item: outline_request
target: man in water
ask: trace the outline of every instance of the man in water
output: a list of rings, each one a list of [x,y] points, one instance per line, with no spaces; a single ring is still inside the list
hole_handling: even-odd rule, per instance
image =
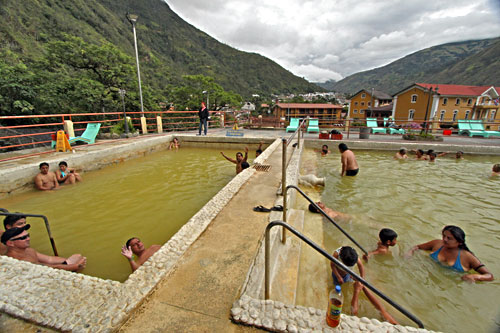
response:
[[[23,227],[15,227],[7,229],[1,236],[1,242],[7,246],[7,251],[6,255],[13,258],[30,262],[36,264],[40,264],[55,268],[76,272],[83,270],[86,265],[86,258],[79,254],[76,254],[66,258],[55,256],[51,256],[40,253],[30,247],[30,236],[27,230],[31,228],[29,224],[25,224]]]
[[[356,160],[354,153],[350,150],[349,149],[345,143],[340,143],[338,147],[341,154],[341,158],[342,168],[341,176],[353,176],[357,175],[359,171],[359,167]]]
[[[259,155],[263,152],[262,147],[263,143],[262,140],[259,144],[259,146],[257,150],[256,151],[256,157],[261,156]]]
[[[46,191],[55,190],[59,189],[59,185],[55,173],[49,171],[49,164],[45,162],[41,162],[39,166],[40,171],[35,177],[35,187],[42,191]]]
[[[127,258],[133,271],[137,270],[140,266],[146,262],[154,253],[158,251],[162,247],[159,245],[153,245],[146,249],[145,249],[144,245],[140,239],[135,237],[129,239],[123,247],[122,246],[121,254]],[[137,258],[137,260],[132,259],[134,254]]]
[[[395,154],[394,159],[400,160],[398,159],[407,159],[408,157],[407,152],[405,148],[402,148]]]
[[[316,205],[320,208],[331,218],[336,221],[342,222],[346,222],[350,220],[351,216],[347,214],[339,212],[325,206],[325,204],[321,202],[316,202]],[[313,204],[309,204],[308,208],[310,212],[319,214],[320,212]]]
[[[459,160],[463,159],[463,154],[465,154],[461,151],[457,151],[455,155],[455,157],[458,161]]]
[[[245,147],[245,155],[243,156],[244,155],[240,152],[239,151],[236,155],[236,160],[233,159],[227,156],[222,152],[221,151],[222,156],[228,160],[229,161],[236,164],[236,174],[239,174],[243,169],[242,164],[245,162],[247,162],[248,154],[248,147]]]
[[[321,156],[325,156],[330,153],[330,150],[329,150],[327,145],[323,145],[321,151]]]

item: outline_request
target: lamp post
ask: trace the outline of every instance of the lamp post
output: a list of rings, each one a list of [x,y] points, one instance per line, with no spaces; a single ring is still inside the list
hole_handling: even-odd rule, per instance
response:
[[[144,115],[144,111],[142,93],[140,71],[138,53],[137,41],[136,32],[136,25],[135,27],[138,17],[138,15],[134,15],[130,14],[127,12],[126,16],[127,20],[131,23],[133,29],[134,41],[135,52],[137,71],[139,88],[140,98],[141,111],[142,115]]]
[[[126,92],[126,90],[124,89],[119,89],[119,93],[121,97],[122,101],[123,111],[124,124],[125,136],[129,137],[128,136],[129,132],[128,121],[127,119],[125,106],[124,99]]]
[[[206,106],[209,111],[209,91],[205,91],[205,90],[201,93],[206,94],[207,94],[207,104]]]
[[[432,85],[429,90],[429,95],[428,99],[427,104],[425,115],[424,124],[424,129],[426,135],[428,132],[428,123],[427,121],[430,101],[432,94],[433,90]]]

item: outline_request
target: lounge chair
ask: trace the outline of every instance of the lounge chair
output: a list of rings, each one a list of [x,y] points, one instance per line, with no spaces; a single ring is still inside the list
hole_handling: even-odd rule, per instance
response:
[[[366,121],[367,127],[371,128],[373,134],[379,133],[383,133],[385,134],[387,133],[385,128],[381,127],[378,127],[377,120],[376,118],[366,118]]]
[[[290,118],[290,123],[288,127],[286,128],[286,132],[294,132],[298,129],[299,123],[300,118]]]
[[[71,144],[75,144],[76,142],[81,141],[87,143],[87,144],[91,144],[95,143],[95,139],[99,131],[101,124],[99,123],[88,123],[86,128],[82,135],[77,137],[73,137],[69,139],[69,143]]]
[[[500,131],[494,131],[486,130],[484,129],[484,125],[482,120],[470,120],[470,125],[472,130],[482,131],[487,135],[484,137],[495,136],[499,136],[500,138]]]
[[[309,121],[307,129],[308,134],[309,133],[314,132],[319,133],[319,120],[316,118],[310,118]]]
[[[470,120],[458,120],[459,134],[460,135],[468,135],[469,137],[476,136],[488,137],[488,135],[484,130],[480,130],[474,129],[471,127],[473,126]],[[475,124],[474,126],[477,128]]]
[[[389,127],[389,118],[384,118],[384,127],[386,127],[389,132],[389,134],[406,134],[406,133],[405,129],[401,128],[397,128]]]

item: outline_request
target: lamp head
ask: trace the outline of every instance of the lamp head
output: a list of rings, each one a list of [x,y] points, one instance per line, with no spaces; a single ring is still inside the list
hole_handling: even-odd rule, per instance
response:
[[[138,15],[131,14],[127,12],[126,17],[131,24],[135,24],[137,22],[138,16]]]

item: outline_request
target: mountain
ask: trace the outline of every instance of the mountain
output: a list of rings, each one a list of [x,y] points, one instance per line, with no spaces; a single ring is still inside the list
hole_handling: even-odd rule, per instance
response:
[[[382,67],[354,74],[330,85],[323,85],[324,89],[348,93],[354,93],[362,89],[372,88],[392,94],[416,82],[423,82],[447,84],[474,85],[500,85],[500,68],[499,64],[500,48],[500,38],[458,42],[439,45],[416,52]]]
[[[134,56],[133,36],[131,26],[124,15],[128,12],[138,15],[137,28],[138,47],[143,85],[148,85],[158,92],[164,90],[168,84],[176,84],[182,81],[182,75],[192,75],[201,74],[213,77],[224,89],[233,91],[247,97],[253,94],[268,95],[272,93],[295,92],[312,92],[318,90],[317,86],[291,73],[269,59],[258,54],[239,51],[216,40],[183,20],[162,0],[99,0],[95,1],[75,0],[70,1],[58,0],[40,0],[34,1],[0,0],[0,16],[2,23],[0,27],[0,49],[10,49],[25,59],[36,59],[43,51],[43,45],[47,42],[61,39],[64,33],[80,37],[89,43],[99,44],[105,41],[112,43],[128,55]]]

